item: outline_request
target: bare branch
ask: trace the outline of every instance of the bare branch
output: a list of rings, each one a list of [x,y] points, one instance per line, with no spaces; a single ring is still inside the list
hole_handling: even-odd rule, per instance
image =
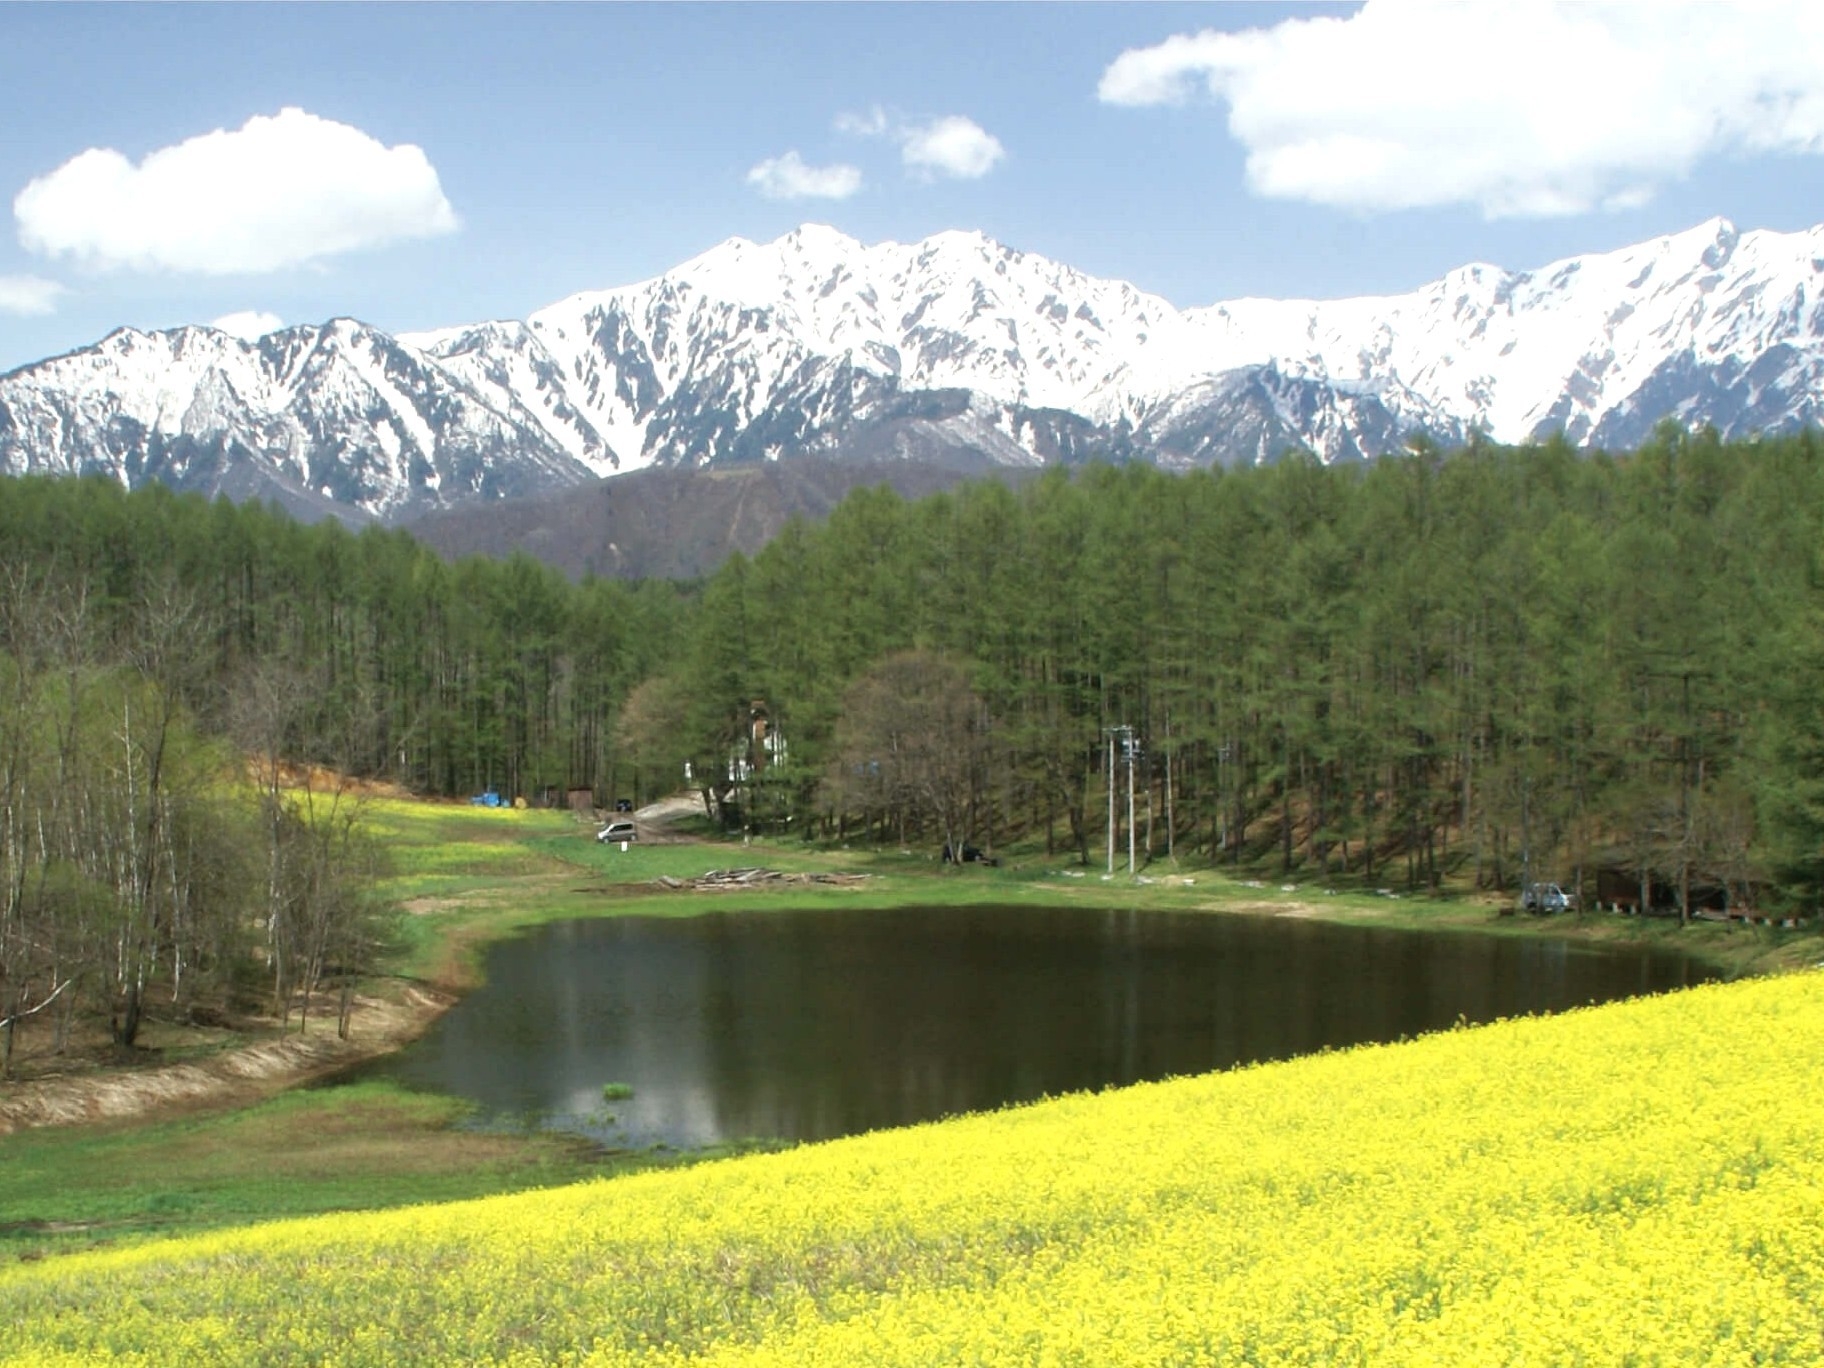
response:
[[[75,980],[72,976],[56,986],[47,997],[33,1007],[0,1019],[0,1031],[9,1028],[18,1022],[37,1014],[50,1006]]]

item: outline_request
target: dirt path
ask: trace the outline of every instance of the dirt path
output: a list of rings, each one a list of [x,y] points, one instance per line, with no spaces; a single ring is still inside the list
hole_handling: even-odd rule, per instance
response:
[[[237,1048],[194,1062],[123,1069],[110,1069],[9,1083],[0,1093],[0,1135],[35,1127],[147,1118],[250,1103],[295,1085],[395,1049],[419,1035],[455,1001],[455,995],[413,984],[404,986],[398,1000],[358,997],[351,1019],[349,1040],[337,1038],[332,1008],[303,1034],[293,1033]]]

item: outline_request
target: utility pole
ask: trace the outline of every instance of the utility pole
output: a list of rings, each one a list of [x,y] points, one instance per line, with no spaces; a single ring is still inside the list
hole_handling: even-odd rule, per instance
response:
[[[1127,766],[1128,867],[1130,875],[1135,872],[1133,767],[1135,759],[1133,729],[1129,724],[1104,728],[1108,738],[1108,809],[1107,874],[1111,878],[1114,866],[1115,826],[1115,737],[1120,735]]]
[[[1528,910],[1528,900],[1532,890],[1531,866],[1529,800],[1530,796],[1531,775],[1523,777],[1521,798],[1522,854],[1522,888],[1521,907],[1523,911]]]
[[[1123,728],[1127,764],[1128,840],[1128,871],[1131,878],[1136,872],[1135,849],[1136,828],[1135,823],[1134,771],[1135,755],[1135,746],[1131,728]]]
[[[1175,815],[1172,767],[1173,752],[1170,733],[1171,715],[1168,707],[1165,716],[1164,803],[1165,807],[1167,856],[1169,862],[1175,863]]]
[[[1106,769],[1107,787],[1107,877],[1112,878],[1113,868],[1115,832],[1114,780],[1114,738],[1115,728],[1104,728],[1108,738],[1108,752]]]

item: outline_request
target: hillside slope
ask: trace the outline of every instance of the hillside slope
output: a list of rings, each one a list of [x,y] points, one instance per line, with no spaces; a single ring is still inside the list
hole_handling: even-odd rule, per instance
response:
[[[651,468],[557,493],[446,509],[406,523],[405,530],[449,560],[476,553],[499,558],[521,551],[577,580],[589,574],[603,577],[691,579],[708,574],[735,552],[753,556],[795,516],[819,523],[853,489],[882,484],[913,500],[955,486],[969,473],[937,463],[874,464],[808,457],[790,462],[705,470]]]
[[[0,1270],[0,1363],[512,1364],[1355,1363],[1812,1364],[1824,1353],[1824,1117],[1809,1046],[1824,1030],[1824,975],[1808,973],[1437,1035],[1410,1043],[1087,1096],[725,1163],[480,1202],[296,1222]]]

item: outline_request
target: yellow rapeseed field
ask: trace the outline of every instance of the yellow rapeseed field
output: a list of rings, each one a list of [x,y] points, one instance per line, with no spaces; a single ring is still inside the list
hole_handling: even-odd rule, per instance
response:
[[[1731,1365],[1824,1363],[1824,974],[1811,971],[1211,1076],[1144,1086],[768,1155],[473,1203],[299,1221],[14,1266],[0,1274],[0,1363],[104,1364],[891,1365],[1016,1364]]]

